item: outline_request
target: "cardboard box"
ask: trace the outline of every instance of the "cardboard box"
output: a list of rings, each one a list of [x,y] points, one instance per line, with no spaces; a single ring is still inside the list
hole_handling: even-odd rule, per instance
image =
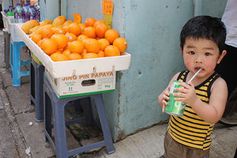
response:
[[[113,70],[112,71],[100,72],[93,71],[93,72],[85,74],[75,75],[59,78],[53,78],[48,71],[45,72],[46,76],[55,92],[60,99],[77,96],[83,96],[110,92],[114,90],[115,89],[116,77],[116,73],[113,68]]]

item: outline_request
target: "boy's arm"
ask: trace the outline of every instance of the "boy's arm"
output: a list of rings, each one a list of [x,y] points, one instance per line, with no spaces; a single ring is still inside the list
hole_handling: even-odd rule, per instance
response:
[[[203,104],[204,103],[204,106],[198,106],[198,103],[196,103],[192,106],[198,115],[206,121],[211,123],[215,123],[219,121],[221,118],[224,112],[227,100],[228,95],[228,91],[226,83],[223,79],[219,77],[213,84],[212,88],[211,89],[211,94],[209,102],[209,104],[207,104],[205,103],[200,100]]]
[[[213,84],[211,88],[211,95],[209,100],[209,104],[206,103],[200,100],[195,93],[193,84],[184,86],[186,87],[185,89],[189,91],[189,96],[186,96],[182,99],[179,101],[184,101],[185,103],[190,105],[195,112],[203,119],[207,122],[211,123],[215,123],[219,121],[221,118],[224,112],[225,107],[227,99],[228,93],[226,82],[221,78],[219,77]]]

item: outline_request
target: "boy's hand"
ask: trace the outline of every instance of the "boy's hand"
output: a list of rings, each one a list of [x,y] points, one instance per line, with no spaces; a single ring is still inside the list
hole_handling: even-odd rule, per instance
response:
[[[182,88],[176,88],[174,94],[175,98],[176,96],[175,100],[178,101],[180,101],[191,106],[194,104],[194,103],[198,98],[196,94],[194,85],[192,83],[188,84],[184,82],[182,82],[180,83],[181,87]]]
[[[169,90],[168,89],[170,88],[166,88],[158,97],[158,101],[160,105],[162,108],[162,112],[164,112],[165,106],[166,106],[169,99]]]

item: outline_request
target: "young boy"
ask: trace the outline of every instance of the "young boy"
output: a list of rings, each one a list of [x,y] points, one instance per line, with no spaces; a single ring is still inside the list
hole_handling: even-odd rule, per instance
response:
[[[180,35],[180,45],[185,66],[187,70],[180,72],[173,76],[168,86],[158,97],[158,101],[163,110],[169,98],[169,89],[174,80],[178,80],[181,81],[181,88],[177,88],[174,94],[177,101],[181,101],[186,104],[183,116],[180,117],[176,116],[170,116],[168,128],[165,136],[164,143],[165,152],[163,157],[168,158],[209,158],[209,151],[211,143],[211,135],[213,130],[214,124],[220,120],[224,111],[228,93],[226,82],[214,71],[216,65],[220,63],[227,51],[224,49],[226,33],[224,24],[220,20],[220,19],[208,16],[198,16],[191,19],[184,25]],[[188,84],[186,83],[200,68],[201,70],[195,78]]]

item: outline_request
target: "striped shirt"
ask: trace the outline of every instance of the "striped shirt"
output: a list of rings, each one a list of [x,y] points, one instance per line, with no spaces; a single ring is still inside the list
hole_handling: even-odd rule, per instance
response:
[[[213,130],[214,124],[213,124],[206,122],[202,119],[192,110],[191,106],[187,105],[186,105],[183,116],[180,117],[171,115],[169,121],[168,131],[172,138],[176,141],[186,146],[204,150],[208,150],[210,148],[211,142],[211,135]],[[217,73],[215,73],[212,75],[205,81],[199,85],[195,87],[195,91],[197,95],[203,102],[208,103],[209,103],[210,94],[210,90],[213,83],[219,76]],[[189,71],[184,71],[179,74],[177,80],[185,82]]]

